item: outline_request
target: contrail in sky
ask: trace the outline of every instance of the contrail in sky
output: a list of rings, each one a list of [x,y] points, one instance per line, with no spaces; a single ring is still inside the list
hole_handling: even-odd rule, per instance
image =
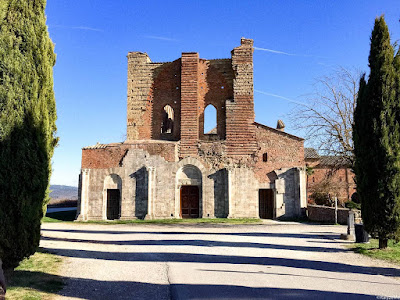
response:
[[[272,53],[276,54],[280,54],[289,56],[306,57],[315,58],[328,59],[328,57],[318,56],[314,55],[302,54],[298,54],[290,53],[282,51],[265,48],[257,47],[252,47],[256,50],[258,50]]]
[[[154,39],[166,41],[179,41],[176,39],[165,37],[159,36],[147,35],[143,37],[150,39]]]
[[[281,54],[291,56],[298,56],[295,54],[293,54],[281,51],[275,50],[264,48],[258,47],[254,47],[255,50],[259,50],[273,53],[277,54]]]
[[[275,94],[269,93],[254,89],[255,92],[269,96],[281,99],[304,106],[308,106],[308,105],[302,102],[298,101],[282,96]]]
[[[94,31],[98,32],[102,32],[104,31],[96,28],[84,26],[72,26],[54,25],[48,25],[48,27],[53,28],[59,28],[70,29],[81,30]]]

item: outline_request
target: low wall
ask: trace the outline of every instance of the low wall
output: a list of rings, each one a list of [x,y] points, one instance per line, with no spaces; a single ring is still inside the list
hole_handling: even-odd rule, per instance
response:
[[[307,215],[309,220],[324,223],[335,223],[335,208],[331,207],[315,205],[307,205]],[[338,223],[346,225],[348,216],[350,209],[346,208],[338,208]],[[355,213],[355,223],[359,223],[361,219],[361,211],[353,209],[352,211]]]

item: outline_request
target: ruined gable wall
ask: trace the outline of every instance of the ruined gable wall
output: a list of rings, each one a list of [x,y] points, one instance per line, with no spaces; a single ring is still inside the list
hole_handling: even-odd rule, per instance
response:
[[[268,177],[268,174],[275,170],[282,168],[303,167],[305,166],[304,155],[304,140],[286,134],[273,129],[269,129],[265,127],[256,126],[256,132],[258,148],[255,159],[255,170],[256,178],[261,182],[269,182],[271,177]],[[263,162],[263,154],[267,152],[267,162]]]
[[[143,143],[137,142],[139,143],[123,144],[116,146],[106,146],[102,148],[88,149],[82,149],[82,161],[81,165],[82,169],[104,169],[111,168],[120,167],[120,163],[125,155],[129,149],[142,149],[146,151],[151,155],[159,156],[163,157],[167,161],[172,162],[176,160],[176,143],[161,142]]]

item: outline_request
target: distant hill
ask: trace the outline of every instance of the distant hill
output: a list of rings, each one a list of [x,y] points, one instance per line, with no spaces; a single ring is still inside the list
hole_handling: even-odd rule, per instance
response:
[[[50,198],[54,200],[62,200],[66,199],[71,200],[77,200],[78,198],[78,189],[77,187],[62,185],[51,185],[50,188]]]

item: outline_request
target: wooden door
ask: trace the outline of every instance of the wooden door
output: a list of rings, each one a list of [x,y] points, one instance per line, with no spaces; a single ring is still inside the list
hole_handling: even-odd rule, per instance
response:
[[[259,214],[260,218],[265,219],[273,219],[274,201],[274,197],[273,190],[271,189],[260,189],[259,192]]]
[[[199,188],[196,186],[182,186],[181,189],[181,214],[182,218],[199,218]]]
[[[111,220],[118,219],[119,219],[120,209],[120,193],[119,189],[107,189],[107,219]]]

